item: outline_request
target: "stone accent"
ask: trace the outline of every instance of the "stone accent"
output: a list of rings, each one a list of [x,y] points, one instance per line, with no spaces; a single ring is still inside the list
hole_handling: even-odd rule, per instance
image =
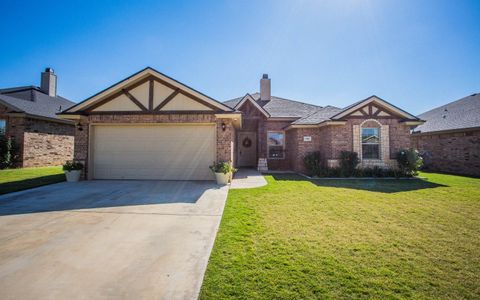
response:
[[[335,168],[340,166],[340,161],[337,159],[328,159],[327,162],[327,166],[330,168]]]
[[[258,161],[257,170],[261,172],[265,172],[268,171],[268,167],[267,160],[266,158],[259,158]]]
[[[382,161],[387,162],[390,158],[390,151],[389,132],[389,125],[382,125],[380,129],[380,148]]]
[[[77,127],[75,131],[75,160],[82,162],[85,166],[83,178],[88,178],[89,166],[89,159],[88,155],[89,143],[89,125],[93,123],[130,123],[134,124],[149,123],[216,123],[217,150],[216,157],[217,161],[232,161],[234,164],[235,156],[234,158],[235,148],[234,144],[235,138],[235,131],[231,119],[217,119],[214,114],[205,114],[199,113],[197,114],[147,114],[143,115],[139,114],[130,115],[126,114],[107,114],[91,115],[83,117],[80,122],[82,130]],[[222,128],[222,122],[227,126],[224,132]]]
[[[360,160],[359,166],[364,168],[369,167],[378,167],[387,168],[396,167],[395,161],[390,159],[390,132],[388,124],[382,124],[380,121],[372,119],[368,119],[357,125],[353,125],[353,151],[357,153]],[[361,129],[365,127],[375,127],[380,128],[380,159],[362,159],[362,152]]]
[[[360,159],[361,151],[361,130],[360,125],[353,125],[353,152],[356,152]]]
[[[427,169],[433,171],[473,176],[480,176],[480,129],[472,130],[459,130],[454,132],[450,132],[426,134],[415,134],[411,135],[412,147],[417,149],[424,154],[424,164]]]

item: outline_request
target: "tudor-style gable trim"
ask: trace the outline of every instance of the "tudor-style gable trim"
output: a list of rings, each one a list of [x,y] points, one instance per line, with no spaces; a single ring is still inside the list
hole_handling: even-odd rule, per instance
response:
[[[250,94],[247,93],[242,99],[242,100],[237,103],[234,108],[235,110],[239,110],[239,109],[244,103],[248,101],[252,103],[265,117],[270,118],[270,114],[261,107]]]
[[[333,120],[338,120],[350,115],[354,116],[371,117],[392,117],[391,114],[392,113],[398,116],[407,120],[411,120],[420,121],[417,117],[412,115],[405,111],[382,99],[374,95],[373,95],[348,107],[342,111],[335,115],[330,118]],[[376,104],[377,106],[372,105]]]
[[[122,93],[126,95],[125,91],[132,95],[132,90],[146,83],[149,95],[145,100],[148,106],[143,104],[134,97],[126,96],[142,110],[146,109],[146,112],[155,111],[153,94],[155,81],[173,90],[179,90],[180,93],[209,108],[205,110],[211,110],[227,112],[235,111],[224,104],[219,102],[172,78],[149,67],[144,69],[100,92],[78,104],[77,104],[61,113],[64,114],[76,114],[84,112],[88,112],[117,97]]]

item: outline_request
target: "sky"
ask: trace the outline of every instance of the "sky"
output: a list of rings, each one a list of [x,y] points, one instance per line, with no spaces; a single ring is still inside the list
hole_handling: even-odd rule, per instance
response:
[[[150,66],[218,100],[223,101],[258,91],[260,78],[264,72],[272,79],[272,95],[320,105],[332,105],[343,107],[372,95],[376,95],[414,114],[418,114],[438,106],[480,91],[480,1],[374,0],[337,0],[190,1],[19,1],[1,0],[0,8],[3,13],[0,28],[0,87],[8,87],[40,84],[40,72],[51,66],[58,77],[58,93],[76,103],[146,67]]]

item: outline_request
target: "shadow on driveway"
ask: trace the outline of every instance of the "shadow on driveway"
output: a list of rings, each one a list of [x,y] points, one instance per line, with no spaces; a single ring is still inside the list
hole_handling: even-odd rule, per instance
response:
[[[12,215],[56,211],[128,206],[160,204],[187,203],[194,204],[207,190],[220,188],[211,181],[139,181],[107,180],[99,180],[97,181],[85,181],[74,183],[65,182],[14,193],[0,196],[0,215]]]
[[[276,181],[283,181],[287,180],[292,181],[307,181],[321,187],[328,187],[363,190],[384,193],[393,193],[411,191],[423,189],[429,189],[447,186],[421,179],[347,179],[349,178],[341,179],[314,179],[310,180],[297,174],[271,174]]]

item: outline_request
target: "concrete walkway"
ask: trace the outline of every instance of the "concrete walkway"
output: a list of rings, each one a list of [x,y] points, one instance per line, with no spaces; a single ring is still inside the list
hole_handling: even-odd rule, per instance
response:
[[[0,299],[197,299],[222,214],[229,186],[219,186],[212,182],[162,181],[86,181],[77,183],[60,183],[11,194],[0,196]]]
[[[242,189],[255,188],[267,185],[267,182],[260,172],[254,169],[239,169],[237,173],[236,172],[230,186],[231,189]]]

